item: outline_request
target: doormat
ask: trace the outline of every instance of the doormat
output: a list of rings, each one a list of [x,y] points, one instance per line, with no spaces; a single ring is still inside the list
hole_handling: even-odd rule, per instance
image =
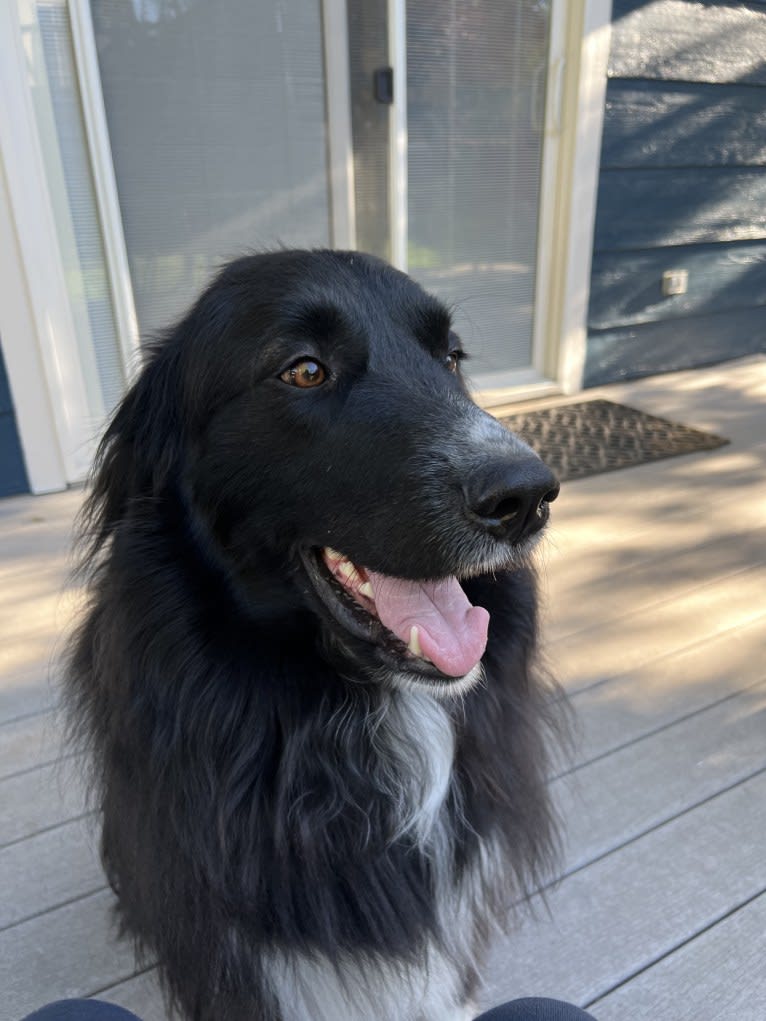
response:
[[[605,400],[593,400],[503,416],[499,421],[529,444],[550,467],[561,481],[576,479],[692,452],[715,449],[729,443],[727,439],[647,414],[641,411]]]

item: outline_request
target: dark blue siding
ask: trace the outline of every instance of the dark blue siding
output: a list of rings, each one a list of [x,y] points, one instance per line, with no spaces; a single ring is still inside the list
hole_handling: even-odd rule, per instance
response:
[[[698,317],[733,309],[766,306],[766,241],[743,244],[701,245],[662,248],[638,252],[603,252],[594,256],[592,271],[589,319],[591,328],[600,330],[649,322],[658,322],[691,316]],[[664,296],[661,290],[662,272],[685,268],[689,274],[688,292],[684,295]]]
[[[732,358],[732,351],[741,356],[766,351],[766,306],[752,309],[738,309],[710,315],[689,317],[670,321],[644,323],[629,327],[589,332],[585,374],[590,386],[636,378],[661,372],[685,369],[717,363]]]
[[[766,238],[766,173],[763,168],[716,168],[674,168],[611,170],[601,170],[594,242],[595,251],[628,250],[721,241],[749,240]]]
[[[585,379],[586,385],[710,363],[766,349],[766,4],[713,0],[615,0],[595,234]],[[663,271],[686,269],[689,281],[687,294],[665,298],[660,290]]]
[[[643,78],[652,80],[766,85],[766,23],[763,19],[765,4],[759,0],[643,0],[614,0],[612,11],[612,42],[609,70],[611,78]]]
[[[1,351],[0,349],[0,496],[4,496],[28,491],[29,487],[18,435],[10,390]]]
[[[708,166],[763,166],[766,162],[766,89],[744,85],[643,81],[613,79],[608,82],[604,126],[604,139],[601,160],[601,169]]]

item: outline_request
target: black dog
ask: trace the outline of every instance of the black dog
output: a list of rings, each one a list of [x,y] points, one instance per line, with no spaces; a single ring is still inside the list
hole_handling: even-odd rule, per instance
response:
[[[548,866],[554,840],[544,781],[549,760],[543,740],[554,702],[536,667],[536,586],[528,559],[559,487],[531,450],[471,402],[460,376],[463,353],[446,309],[405,275],[359,253],[284,251],[240,259],[225,268],[183,320],[153,347],[144,371],[120,405],[102,443],[84,523],[91,603],[70,652],[67,695],[77,730],[88,740],[103,820],[103,858],[123,927],[159,969],[171,1000],[193,1021],[431,1021],[469,1017],[478,964],[492,929]]]

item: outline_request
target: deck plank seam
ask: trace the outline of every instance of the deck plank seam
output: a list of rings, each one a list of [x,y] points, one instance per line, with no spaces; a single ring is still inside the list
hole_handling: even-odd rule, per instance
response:
[[[4,933],[59,910],[85,900],[98,894],[110,889],[108,883],[103,883],[97,887],[39,910],[5,925],[0,926],[0,934]]]
[[[25,835],[0,844],[0,852],[23,842],[48,833],[75,822],[86,820],[90,818],[95,818],[98,811],[94,809],[72,816],[36,830]]]
[[[766,685],[766,674],[756,681],[710,702],[664,723],[658,726],[592,757],[584,760],[551,777],[549,783],[575,774],[582,769],[620,752],[709,711],[719,706],[761,687]]]
[[[712,547],[719,546],[724,542],[745,539],[761,532],[766,532],[766,524],[756,527],[748,527],[738,531],[732,531],[723,536],[713,536],[701,542],[695,541],[689,544],[679,546],[670,554],[666,551],[659,551],[643,555],[633,563],[611,569],[608,576],[610,580],[641,569],[645,566],[650,566]],[[570,594],[577,595],[580,583],[571,582],[563,584],[557,591],[559,597]],[[593,578],[586,585],[592,585]],[[602,574],[602,578],[607,577]]]
[[[625,677],[671,658],[683,656],[745,628],[753,627],[766,621],[766,611],[746,620],[733,625],[720,631],[712,633],[703,638],[697,639],[686,645],[676,647],[669,651],[664,652],[637,667],[633,666],[619,673],[609,675],[580,688],[567,689],[567,695],[570,700],[574,700],[581,695]]]
[[[48,759],[34,763],[34,764],[17,771],[0,775],[0,783],[8,780],[15,779],[38,770],[64,763],[83,756],[83,753],[79,751],[74,751],[64,754],[58,755],[52,759]]]
[[[0,728],[8,725],[26,721],[35,717],[55,713],[58,707],[56,703],[53,703],[37,710],[32,710],[7,719],[0,719]]]
[[[637,833],[575,866],[560,873],[556,878],[541,886],[535,893],[545,893],[557,887],[567,879],[589,868],[593,865],[624,849],[630,845],[657,831],[722,796],[766,773],[766,764],[740,777],[716,791],[654,823]]]
[[[129,981],[130,981],[157,969],[158,965],[156,961],[146,966],[139,968],[130,974],[114,982],[110,982],[108,985],[95,989],[84,994],[85,998],[90,998],[102,995]]]
[[[766,558],[760,558],[744,567],[740,567],[735,570],[707,576],[705,581],[701,584],[695,584],[678,592],[672,596],[636,606],[626,613],[621,613],[613,617],[600,616],[594,624],[583,627],[579,627],[572,631],[559,633],[550,643],[551,648],[565,643],[574,637],[578,637],[602,630],[604,626],[618,624],[653,609],[660,609],[666,606],[676,604],[723,581],[729,581],[741,575],[766,567]]]
[[[597,680],[579,687],[564,687],[568,698],[573,700],[580,695],[625,677],[671,658],[683,655],[702,647],[706,644],[720,639],[732,633],[754,625],[766,619],[766,611],[719,631],[709,633],[703,638],[697,639],[685,645],[680,645],[651,658],[636,666],[631,666],[617,673],[607,675]],[[552,659],[547,653],[548,647],[546,647],[546,659]]]
[[[719,915],[697,931],[682,940],[671,948],[654,957],[643,965],[593,998],[579,1005],[584,1009],[588,1010],[612,994],[655,966],[660,963],[737,913],[743,910],[766,894],[766,886]]]

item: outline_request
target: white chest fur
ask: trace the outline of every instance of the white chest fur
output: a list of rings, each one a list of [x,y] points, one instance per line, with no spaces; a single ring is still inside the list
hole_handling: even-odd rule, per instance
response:
[[[380,767],[377,772],[378,793],[392,800],[395,807],[397,836],[410,835],[436,867],[436,895],[449,930],[466,930],[448,957],[432,945],[419,966],[404,968],[396,963],[361,956],[350,959],[337,969],[321,956],[284,953],[274,954],[269,964],[271,983],[285,1021],[424,1021],[465,1021],[475,1015],[471,1007],[461,1003],[461,979],[454,962],[467,956],[470,943],[470,909],[460,891],[454,889],[449,867],[450,824],[444,809],[450,786],[455,750],[455,736],[451,719],[443,706],[428,694],[412,691],[397,691],[369,721],[369,737]]]

